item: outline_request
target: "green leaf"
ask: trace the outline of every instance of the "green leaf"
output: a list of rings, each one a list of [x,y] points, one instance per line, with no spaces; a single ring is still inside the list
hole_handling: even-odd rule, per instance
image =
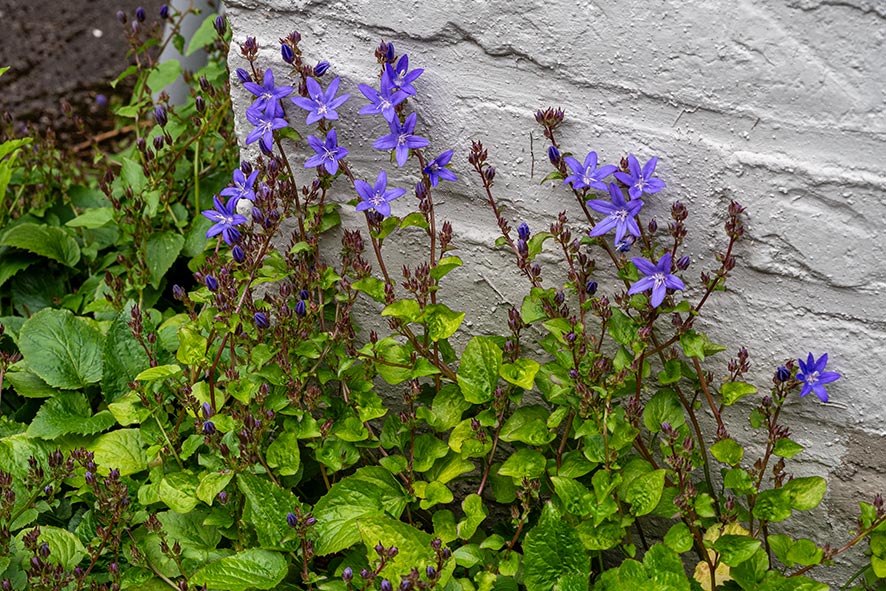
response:
[[[753,494],[757,491],[750,476],[744,469],[738,468],[733,468],[726,472],[724,479],[724,487],[728,488],[739,494]]]
[[[502,465],[499,469],[498,474],[511,477],[517,479],[527,478],[531,479],[540,477],[544,472],[546,460],[543,454],[535,450],[522,448],[510,456]]]
[[[672,428],[676,429],[685,424],[685,419],[683,408],[677,395],[672,389],[663,389],[657,392],[653,396],[647,403],[643,411],[643,418],[644,424],[650,432],[655,433],[660,432],[662,423],[668,422]]]
[[[199,501],[196,496],[197,480],[193,475],[187,472],[173,472],[164,476],[160,482],[158,488],[158,493],[161,501],[165,503],[169,508],[178,513],[185,514],[191,511],[197,506]]]
[[[5,378],[13,387],[18,395],[27,398],[46,398],[54,396],[62,391],[48,385],[43,379],[29,369],[27,365],[24,361],[20,361],[10,367],[9,371],[6,373]]]
[[[773,454],[777,456],[789,459],[793,457],[805,449],[803,446],[795,442],[788,437],[777,440],[773,448]]]
[[[410,299],[401,299],[385,307],[381,312],[381,316],[386,317],[394,317],[402,320],[408,323],[415,322],[421,317],[421,310],[417,301]]]
[[[667,385],[678,382],[682,376],[682,364],[680,360],[676,359],[666,361],[664,370],[658,373],[658,379],[660,384]]]
[[[431,564],[435,562],[435,555],[431,544],[432,536],[410,525],[386,516],[362,518],[356,522],[360,537],[365,547],[367,560],[371,561],[378,558],[374,548],[381,540],[387,546],[397,546],[398,554],[391,560],[387,562],[383,572],[383,576],[392,580],[399,580],[401,575],[406,575],[416,565]]]
[[[376,301],[381,302],[385,302],[385,283],[381,280],[374,277],[366,277],[353,283],[352,288],[366,294]]]
[[[222,537],[218,527],[205,525],[204,522],[210,513],[205,510],[195,510],[185,514],[181,514],[170,511],[158,513],[157,516],[168,538],[177,542],[181,545],[183,557],[203,563],[218,558],[220,554],[215,550]]]
[[[188,365],[199,365],[205,358],[208,340],[197,328],[189,324],[185,324],[180,327],[178,331],[179,347],[176,353],[176,359],[182,363]]]
[[[146,84],[152,91],[159,92],[179,77],[183,70],[181,65],[177,60],[171,59],[159,63],[151,72],[147,77]],[[138,195],[138,191],[133,190]]]
[[[314,528],[317,535],[316,552],[321,556],[341,551],[360,541],[359,531],[356,526],[358,520],[373,517],[382,517],[386,514],[398,519],[406,506],[406,497],[405,492],[397,481],[388,471],[381,467],[363,467],[334,485],[317,503],[314,508],[314,513],[317,523]]]
[[[47,543],[49,547],[50,553],[46,560],[50,563],[60,565],[66,570],[72,570],[87,554],[86,550],[77,535],[62,528],[40,524],[40,532],[39,541]],[[18,533],[18,543],[22,544],[21,540],[28,530]]]
[[[146,245],[146,261],[150,276],[150,284],[154,289],[158,289],[165,275],[179,256],[185,241],[183,235],[170,231],[154,233],[148,238]]]
[[[139,195],[143,192],[147,185],[147,180],[144,174],[141,164],[129,158],[121,158],[121,173],[120,180],[124,188],[131,188],[134,195]],[[170,61],[165,63],[174,63],[174,59]]]
[[[414,445],[414,470],[421,473],[430,470],[436,460],[446,456],[449,450],[447,443],[430,434],[425,433],[415,438]]]
[[[735,566],[751,558],[761,546],[760,541],[752,537],[740,535],[725,534],[721,536],[714,542],[713,547],[720,555],[722,562],[729,566]]]
[[[462,502],[461,506],[465,517],[457,524],[457,534],[460,539],[467,540],[473,537],[478,527],[484,520],[488,513],[481,497],[476,494],[469,494]]]
[[[591,551],[598,551],[607,550],[613,548],[623,541],[625,530],[620,524],[610,521],[604,521],[599,524],[595,524],[595,520],[588,520],[580,523],[576,528],[576,532],[579,536],[585,549]]]
[[[625,500],[631,504],[631,514],[637,516],[645,515],[652,512],[658,504],[661,498],[664,487],[665,473],[664,469],[659,469],[638,476],[629,482],[625,491]]]
[[[218,15],[214,13],[210,13],[201,24],[191,37],[186,51],[184,56],[189,56],[206,46],[213,44],[218,37],[218,34],[215,28],[215,20]],[[159,90],[152,86],[152,90]]]
[[[234,474],[228,470],[223,472],[205,472],[200,475],[200,481],[196,489],[196,495],[198,499],[211,506],[217,495],[229,484]]]
[[[462,413],[472,406],[464,398],[459,388],[454,384],[446,384],[435,395],[430,408],[420,405],[416,410],[417,417],[424,420],[435,430],[439,432],[448,431],[461,421]]]
[[[61,436],[70,434],[91,435],[105,430],[114,425],[116,421],[109,411],[101,411],[92,417],[92,410],[85,396],[79,392],[61,392],[54,397],[44,402],[28,427],[27,436],[45,439],[55,439]]]
[[[689,551],[693,547],[694,539],[692,533],[688,526],[682,522],[678,522],[669,529],[663,540],[666,545],[677,553],[681,553]]]
[[[413,212],[404,217],[400,223],[400,227],[401,229],[409,227],[419,227],[426,230],[429,228],[429,224],[423,213],[419,212]]]
[[[448,338],[454,334],[461,324],[465,316],[465,313],[458,313],[453,311],[443,304],[428,304],[420,319],[427,327],[428,335],[432,341],[436,342],[440,340]]]
[[[129,392],[129,384],[135,380],[139,373],[150,365],[150,359],[142,346],[135,338],[129,325],[133,303],[129,302],[114,320],[108,330],[102,349],[102,363],[103,369],[102,382],[102,390],[106,401],[113,401]]]
[[[530,324],[539,320],[546,320],[548,317],[540,300],[541,295],[545,292],[539,288],[533,288],[531,294],[524,297],[521,307],[521,319],[526,324]]]
[[[182,370],[180,366],[175,364],[163,365],[147,369],[141,372],[135,377],[135,381],[148,382],[164,379],[172,377],[176,377],[182,373]]]
[[[295,434],[288,431],[284,431],[267,447],[266,457],[266,461],[271,468],[276,468],[278,473],[283,476],[289,476],[297,474],[300,468],[300,454],[298,440]]]
[[[100,228],[108,224],[114,220],[114,210],[109,207],[99,207],[88,209],[76,217],[68,221],[65,225],[69,227],[82,227],[90,229]]]
[[[424,499],[420,501],[420,508],[424,510],[428,509],[438,504],[448,504],[454,500],[454,496],[451,490],[444,484],[437,481],[428,482],[424,495]]]
[[[439,280],[445,276],[451,271],[463,265],[461,258],[454,256],[448,256],[440,259],[435,267],[430,270],[430,274],[432,278]]]
[[[508,382],[526,390],[532,390],[534,383],[534,379],[540,368],[540,364],[534,360],[526,358],[517,358],[514,363],[503,364],[500,369],[500,376]]]
[[[730,438],[719,440],[711,446],[710,451],[714,458],[733,467],[740,463],[743,457],[744,449],[736,442]]]
[[[736,381],[734,382],[727,382],[722,385],[720,389],[720,393],[723,399],[723,404],[727,406],[731,405],[746,396],[754,394],[758,391],[755,386],[744,382]]]
[[[0,287],[19,272],[28,268],[40,260],[36,257],[15,252],[9,252],[0,258]]]
[[[531,405],[518,408],[507,420],[502,427],[500,433],[501,440],[508,442],[518,441],[533,446],[540,446],[549,443],[556,437],[556,433],[548,428],[546,421],[551,412],[546,408],[539,405]]]
[[[815,565],[820,564],[823,558],[823,550],[817,546],[811,539],[801,538],[794,543],[789,549],[787,553],[787,557],[788,561],[804,566]]]
[[[706,355],[712,355],[726,349],[726,347],[712,343],[705,334],[697,332],[693,330],[690,330],[680,336],[680,343],[686,356],[692,358],[698,358],[703,361]]]
[[[557,476],[552,476],[551,481],[554,486],[555,493],[562,503],[563,508],[568,512],[579,517],[587,516],[592,510],[592,505],[596,505],[596,500],[592,494],[585,486],[570,478],[565,478]]]
[[[249,589],[259,589],[263,590],[274,589],[286,577],[288,570],[288,563],[282,554],[261,549],[251,548],[234,555],[222,558],[205,566],[193,574],[189,580],[192,585],[204,585],[213,589],[223,589],[227,591],[245,591]]]
[[[639,339],[638,328],[636,322],[617,308],[612,308],[612,315],[610,320],[607,325],[607,332],[615,341],[630,348],[631,344]]]
[[[827,486],[827,482],[824,478],[817,476],[795,478],[786,483],[783,488],[790,497],[791,507],[795,510],[801,511],[810,510],[818,506],[824,496]]]
[[[774,522],[778,522],[788,518],[791,514],[791,495],[785,488],[762,491],[758,496],[753,511],[753,515],[759,519]]]
[[[493,393],[498,383],[500,369],[502,364],[503,352],[492,340],[486,337],[478,336],[471,339],[462,355],[457,374],[458,383],[465,398],[468,402],[479,404],[487,402],[492,399]]]
[[[32,223],[24,223],[15,226],[7,231],[0,242],[1,246],[10,246],[18,248],[52,259],[69,267],[73,267],[79,262],[81,254],[76,240],[65,229]]]
[[[84,318],[76,317],[68,310],[47,308],[37,313],[25,322],[19,335],[19,347],[31,370],[51,386],[62,389],[79,389],[102,379],[102,336],[98,329]]]
[[[237,486],[244,495],[245,501],[243,520],[253,526],[260,547],[265,549],[289,551],[299,547],[299,542],[288,525],[286,518],[287,514],[300,504],[292,493],[263,478],[247,473],[240,473],[237,477]]]
[[[545,506],[538,524],[528,532],[523,543],[524,559],[524,581],[527,591],[552,591],[560,578],[566,575],[575,575],[587,581],[590,575],[590,561],[580,538],[575,529],[565,522],[549,501]]]
[[[91,448],[94,453],[94,461],[98,465],[100,473],[107,474],[109,470],[115,468],[119,469],[121,475],[125,476],[137,473],[147,468],[147,459],[141,434],[138,429],[122,429],[102,435],[96,439]]]

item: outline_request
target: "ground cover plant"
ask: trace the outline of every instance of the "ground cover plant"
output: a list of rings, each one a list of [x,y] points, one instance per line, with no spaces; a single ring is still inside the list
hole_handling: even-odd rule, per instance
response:
[[[862,544],[867,559],[842,588],[875,589],[886,572],[886,515],[881,497],[860,500],[860,515],[837,543],[783,534],[780,525],[796,512],[813,510],[827,493],[825,478],[792,476],[790,463],[801,451],[781,410],[792,395],[826,400],[839,377],[824,351],[787,351],[768,384],[750,384],[750,352],[740,347],[717,374],[708,358],[729,353],[703,333],[705,306],[730,280],[744,229],[744,208],[733,201],[724,214],[725,235],[713,269],[697,269],[684,243],[692,224],[688,205],[674,201],[666,224],[644,215],[644,204],[665,194],[655,157],[643,162],[630,152],[616,164],[604,164],[561,129],[566,114],[554,107],[538,110],[551,168],[544,185],[576,199],[573,207],[547,220],[514,220],[496,198],[495,152],[475,139],[467,146],[431,146],[409,102],[421,89],[423,70],[385,41],[367,59],[366,83],[349,90],[329,63],[308,60],[297,32],[280,41],[280,61],[261,64],[255,38],[243,39],[237,63],[225,64],[230,35],[225,19],[210,14],[188,48],[177,33],[157,41],[149,22],[184,17],[165,7],[155,20],[142,11],[119,17],[132,41],[136,90],[130,103],[115,106],[118,117],[135,130],[133,145],[115,154],[96,151],[96,163],[110,171],[97,178],[73,174],[62,148],[10,135],[0,147],[0,198],[5,199],[0,267],[2,417],[0,421],[0,589],[254,589],[514,591],[745,589],[751,591],[828,589],[815,579],[842,553]],[[527,292],[496,334],[474,335],[459,349],[449,343],[466,318],[446,280],[466,263],[458,255],[458,225],[435,212],[435,192],[457,176],[449,167],[455,158],[467,159],[484,209],[501,231],[496,244],[510,255]],[[210,47],[210,65],[188,77],[193,92],[187,104],[172,107],[158,90],[182,73],[178,62],[152,63],[150,47],[171,41],[186,49]],[[254,96],[245,143],[258,146],[262,156],[241,163],[231,128],[229,78]],[[335,127],[351,100],[383,130],[371,141],[340,136]],[[384,253],[404,237],[419,234],[427,248],[395,270]],[[362,301],[380,312],[376,330],[361,329],[355,306]],[[761,445],[745,448],[729,427],[748,421]],[[375,168],[359,169],[348,162],[349,153],[375,151]],[[340,228],[342,207],[362,212],[364,228]],[[558,268],[543,268],[537,256],[544,250],[561,255]],[[417,185],[398,187],[399,169],[411,170]]]

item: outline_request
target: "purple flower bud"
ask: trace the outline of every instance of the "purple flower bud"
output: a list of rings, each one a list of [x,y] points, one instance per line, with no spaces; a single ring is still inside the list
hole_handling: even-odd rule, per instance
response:
[[[366,579],[368,579],[371,575],[371,574],[368,569],[365,568],[361,569],[360,574],[361,578]]]
[[[346,567],[342,572],[342,577],[343,581],[348,582],[350,582],[353,578],[353,571],[351,567]]]
[[[97,108],[103,109],[107,107],[109,102],[107,96],[103,94],[98,94],[95,100]]]
[[[205,99],[201,96],[197,96],[195,99],[195,107],[198,113],[204,113],[206,106]]]
[[[390,581],[386,579],[382,579],[380,587],[381,591],[393,591],[393,587]]]
[[[221,505],[226,505],[228,501],[228,493],[224,491],[222,491],[218,493],[217,498]]]
[[[690,265],[691,261],[689,255],[684,255],[679,258],[676,263],[676,267],[680,270],[686,271]]]
[[[294,53],[291,46],[287,44],[281,44],[281,55],[283,60],[287,63],[292,64],[294,60]]]
[[[319,77],[324,75],[328,70],[330,66],[329,62],[324,60],[316,64],[314,68],[314,72],[315,76]]]
[[[236,74],[239,80],[243,83],[251,82],[251,77],[249,73],[245,69],[241,68],[236,68]]]
[[[204,435],[212,435],[216,433],[216,427],[212,421],[207,420],[203,424],[202,430]]]
[[[126,24],[127,20],[127,18],[125,14],[122,10],[118,10],[116,14],[117,20],[122,24]]]
[[[452,551],[448,548],[444,548],[442,552],[442,557],[446,560],[448,560],[452,555]]]
[[[399,591],[409,591],[413,588],[413,584],[409,579],[403,578],[399,586]]]
[[[304,300],[299,300],[295,306],[295,312],[297,316],[301,318],[305,317],[307,312],[306,305]]]
[[[594,295],[598,289],[598,285],[596,281],[591,280],[587,282],[586,287],[586,293],[589,295]]]
[[[42,558],[47,558],[50,554],[50,549],[48,544],[49,543],[43,542],[39,548],[38,552]]]
[[[520,256],[525,258],[529,256],[528,246],[525,240],[519,238],[516,243],[516,247],[518,252]]]
[[[308,300],[310,296],[309,292],[305,289],[301,289],[299,295],[299,299],[302,300]]]
[[[433,580],[436,576],[437,572],[434,566],[430,565],[426,567],[426,574],[427,578]]]
[[[169,6],[166,4],[161,5],[161,6],[159,10],[159,14],[160,18],[164,20],[168,18],[169,16]]]
[[[109,564],[109,571],[114,575],[120,574],[119,573],[119,567],[118,563],[114,562],[113,562]]]
[[[269,327],[269,321],[267,317],[264,313],[260,312],[256,312],[254,315],[254,321],[256,325],[259,329],[265,329]]]
[[[115,468],[110,470],[108,477],[111,480],[118,480],[120,476],[120,472],[118,468]]]
[[[305,521],[305,526],[310,527],[316,524],[316,518],[312,516],[309,516]]]
[[[159,134],[153,138],[153,144],[155,151],[159,152],[163,147],[165,142],[165,138],[163,134]],[[143,139],[142,137],[138,139]]]
[[[517,228],[519,238],[524,241],[528,241],[530,237],[530,230],[528,226],[524,221]]]
[[[387,550],[387,554],[389,558],[392,558],[398,555],[399,551],[397,547],[396,546],[392,546]]]
[[[95,477],[93,473],[89,471],[86,471],[84,476],[86,483],[91,485],[95,483]]]
[[[438,538],[434,538],[431,542],[431,547],[435,550],[439,550],[442,546],[442,540]]]
[[[657,219],[653,218],[648,222],[647,228],[648,226],[648,231],[653,234],[657,231],[658,227]]]
[[[204,402],[201,406],[201,410],[203,415],[205,419],[209,419],[213,414],[212,408],[209,402]]]
[[[791,374],[790,370],[784,366],[779,366],[776,371],[776,377],[779,382],[785,382],[790,378]]]
[[[559,151],[555,146],[551,145],[548,149],[548,156],[551,163],[555,166],[559,166],[560,161],[561,159],[561,155]]]
[[[375,552],[379,555],[383,554],[385,550],[384,546],[379,542],[374,547]]]
[[[182,301],[186,297],[186,293],[184,289],[180,285],[174,284],[172,288],[173,296],[176,300]]]
[[[157,122],[161,127],[165,127],[168,121],[167,115],[164,107],[158,106],[155,110],[155,118]]]
[[[218,282],[215,277],[211,275],[207,275],[204,280],[207,288],[212,292],[216,292],[218,289]]]
[[[52,495],[53,491],[53,487],[50,485],[46,485],[43,490],[44,494],[48,496]]]
[[[146,19],[146,13],[144,8],[140,6],[136,8],[135,15],[138,21],[143,23]]]
[[[395,51],[394,45],[392,42],[388,42],[385,51],[385,58],[388,62],[392,62],[396,56]]]
[[[572,331],[570,331],[570,332],[564,335],[564,339],[569,343],[573,343],[576,339],[576,334]]]
[[[239,245],[235,245],[232,249],[231,253],[234,260],[239,263],[243,263],[245,259],[245,253],[243,249]]]
[[[224,36],[227,30],[227,24],[225,19],[223,15],[218,15],[215,20],[214,25],[217,32],[219,36]]]
[[[287,522],[289,526],[294,528],[298,526],[298,520],[297,516],[293,513],[289,512],[286,517]]]

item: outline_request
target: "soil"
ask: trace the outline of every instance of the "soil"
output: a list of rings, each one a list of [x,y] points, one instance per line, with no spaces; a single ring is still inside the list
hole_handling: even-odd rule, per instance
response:
[[[109,129],[114,125],[100,97],[124,96],[128,89],[123,84],[112,90],[109,83],[128,66],[126,28],[117,19],[117,11],[122,9],[131,20],[138,6],[144,7],[148,18],[142,26],[150,26],[159,19],[160,0],[65,0],[61,2],[36,2],[32,0],[0,0],[0,67],[10,66],[10,70],[0,78],[0,113],[8,113],[18,122],[28,122],[40,129],[53,128],[59,137],[79,141]],[[77,131],[73,116],[81,117],[86,129]],[[65,102],[71,105],[69,110],[63,106]]]

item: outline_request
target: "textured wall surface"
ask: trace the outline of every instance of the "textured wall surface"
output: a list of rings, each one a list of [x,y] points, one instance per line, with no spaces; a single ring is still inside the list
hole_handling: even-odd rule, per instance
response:
[[[533,119],[534,110],[555,104],[568,113],[559,140],[572,152],[598,151],[603,162],[615,163],[628,152],[661,158],[657,173],[669,184],[664,192],[646,198],[645,214],[666,222],[670,201],[680,198],[690,205],[688,253],[693,257],[692,275],[715,266],[712,249],[724,246],[722,222],[730,198],[747,206],[747,239],[738,247],[739,267],[727,293],[718,296],[701,326],[733,351],[743,343],[750,349],[755,383],[765,390],[775,366],[788,357],[827,352],[844,379],[830,387],[832,403],[825,407],[811,397],[786,404],[795,439],[807,447],[804,463],[788,465],[796,475],[821,474],[832,479],[825,506],[807,522],[819,543],[843,541],[857,511],[856,501],[886,488],[886,411],[880,377],[886,348],[886,6],[880,0],[737,0],[731,1],[629,0],[572,3],[540,0],[366,1],[228,0],[229,16],[237,42],[254,34],[262,47],[262,65],[284,72],[277,39],[296,29],[303,35],[302,49],[310,61],[329,60],[352,98],[340,111],[339,141],[352,150],[351,165],[365,179],[385,165],[395,186],[412,187],[417,177],[388,165],[386,155],[371,152],[371,139],[387,132],[379,118],[356,117],[364,101],[355,84],[375,82],[376,67],[372,52],[380,39],[393,40],[399,53],[409,53],[411,66],[425,68],[412,106],[419,114],[419,133],[431,139],[431,152],[456,149],[453,167],[460,181],[449,186],[437,211],[452,222],[465,267],[446,278],[447,297],[454,297],[468,313],[462,336],[500,324],[525,287],[503,253],[493,249],[496,228],[465,158],[472,138],[484,141],[498,170],[496,192],[512,220],[526,220],[535,232],[546,229],[558,211],[568,209],[576,221],[580,212],[569,190],[539,183],[549,171],[543,137]],[[242,114],[251,99],[235,83],[235,108]],[[304,131],[304,117],[291,106],[287,110],[296,129]],[[394,254],[411,252],[409,242],[389,246]],[[733,421],[734,434],[750,436],[742,421]],[[231,69],[246,63],[233,51]],[[346,211],[345,224],[358,225],[359,219]],[[411,206],[394,202],[395,213]]]

